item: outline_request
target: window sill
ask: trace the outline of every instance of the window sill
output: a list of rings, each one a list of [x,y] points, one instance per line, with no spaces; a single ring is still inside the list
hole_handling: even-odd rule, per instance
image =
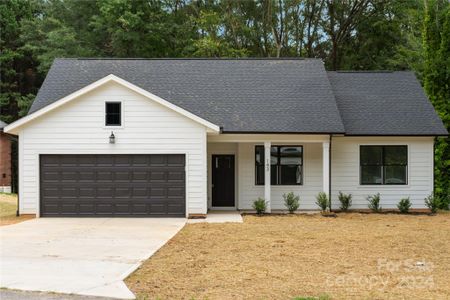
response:
[[[301,187],[305,185],[303,184],[299,184],[295,185],[271,185],[271,188],[278,188],[293,187]],[[258,187],[262,188],[266,185],[255,185],[253,186],[258,188]]]
[[[367,185],[362,185],[360,184],[356,187],[359,189],[377,189],[375,188],[381,189],[398,188],[408,188],[411,186],[408,184],[404,184],[396,185],[398,184],[383,185],[379,184]]]

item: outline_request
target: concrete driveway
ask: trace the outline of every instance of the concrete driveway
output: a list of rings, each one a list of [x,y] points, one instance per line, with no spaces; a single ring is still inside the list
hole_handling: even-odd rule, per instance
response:
[[[177,233],[184,225],[187,220],[180,218],[136,218],[132,219],[124,218],[40,218],[12,225],[0,227],[0,287],[23,290],[47,291],[85,295],[131,299],[135,297],[122,281],[126,277]]]

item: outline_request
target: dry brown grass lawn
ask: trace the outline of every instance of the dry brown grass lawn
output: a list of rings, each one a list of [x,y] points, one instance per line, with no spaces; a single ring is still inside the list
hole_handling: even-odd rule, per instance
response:
[[[16,216],[17,206],[17,195],[11,194],[0,193],[0,226],[8,225],[18,223],[35,217],[31,215],[23,215],[18,217]]]
[[[349,213],[339,214],[337,218],[327,218],[317,215],[273,216],[264,217],[246,216],[244,224],[189,224],[125,281],[139,299],[291,299],[299,297],[327,295],[330,299],[448,299],[450,295],[450,214],[439,214],[435,216],[420,215],[370,214]]]

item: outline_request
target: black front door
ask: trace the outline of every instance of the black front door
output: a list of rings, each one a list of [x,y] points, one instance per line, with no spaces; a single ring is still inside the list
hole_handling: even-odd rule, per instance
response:
[[[212,155],[212,207],[235,207],[235,159],[234,155]]]

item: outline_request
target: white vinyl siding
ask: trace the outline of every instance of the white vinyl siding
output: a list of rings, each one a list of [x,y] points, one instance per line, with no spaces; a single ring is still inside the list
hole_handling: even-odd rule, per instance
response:
[[[433,191],[433,137],[333,137],[332,144],[332,205],[335,209],[339,207],[339,202],[337,196],[339,191],[353,194],[353,209],[367,209],[367,202],[366,197],[380,192],[381,198],[381,207],[388,209],[397,209],[397,204],[402,197],[410,197],[412,204],[412,208],[420,209],[425,207],[423,199]],[[408,149],[408,180],[406,185],[360,185],[360,145],[406,145]]]
[[[19,166],[20,178],[20,213],[37,213],[39,200],[39,154],[185,154],[187,167],[186,178],[187,191],[186,196],[188,213],[195,214],[206,214],[206,128],[202,125],[133,91],[117,83],[110,82],[40,117],[26,125],[19,133],[20,143]],[[105,126],[105,102],[121,101],[122,105],[123,123],[121,128],[110,128]],[[115,131],[116,143],[112,145],[108,140],[111,131]]]
[[[322,143],[309,143],[293,142],[292,145],[299,145],[303,146],[303,185],[295,185],[271,186],[271,210],[285,210],[282,194],[290,192],[300,195],[300,210],[307,210],[316,209],[315,197],[322,189]],[[252,202],[259,197],[264,197],[264,185],[255,185],[255,146],[262,144],[248,143],[238,143],[238,150],[239,190],[238,195],[239,209],[252,209]],[[279,143],[273,142],[272,145],[286,145],[286,143]]]

